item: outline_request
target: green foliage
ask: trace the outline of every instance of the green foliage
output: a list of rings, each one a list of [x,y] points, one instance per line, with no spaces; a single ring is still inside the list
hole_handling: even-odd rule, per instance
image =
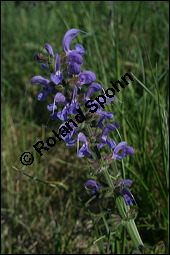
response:
[[[2,254],[91,254],[101,253],[124,254],[132,252],[132,244],[128,240],[126,231],[121,227],[117,229],[113,226],[114,231],[110,234],[106,217],[101,212],[102,208],[109,206],[111,198],[97,201],[93,199],[89,205],[93,211],[101,216],[98,229],[89,214],[85,215],[84,211],[89,212],[83,205],[90,197],[84,190],[83,183],[89,178],[86,159],[77,159],[76,154],[76,148],[66,148],[62,142],[41,157],[33,149],[32,145],[39,140],[45,141],[52,134],[51,129],[57,130],[60,121],[50,121],[47,128],[44,127],[50,114],[46,109],[47,102],[38,102],[36,98],[41,85],[29,85],[30,79],[35,75],[41,75],[48,78],[46,70],[41,70],[41,65],[33,61],[33,54],[40,52],[45,53],[42,49],[45,43],[50,43],[55,52],[62,52],[62,37],[69,28],[76,28],[88,32],[91,36],[85,34],[79,35],[75,38],[73,43],[82,43],[87,53],[85,57],[84,70],[89,70],[95,73],[98,81],[106,88],[111,87],[110,81],[115,82],[128,72],[133,73],[134,81],[116,95],[118,99],[124,103],[117,102],[107,107],[115,114],[115,120],[121,124],[120,133],[122,138],[135,148],[136,155],[117,165],[122,171],[123,178],[132,179],[133,183],[131,190],[134,195],[138,205],[136,222],[143,241],[150,248],[160,241],[164,241],[168,253],[168,140],[168,44],[167,40],[168,32],[168,2],[162,1],[67,1],[2,1],[1,5],[2,23],[2,81],[2,186]],[[27,174],[45,182],[62,186],[68,188],[68,192],[39,183],[15,171],[12,166],[23,171]],[[34,162],[31,166],[23,167],[19,160],[20,156],[24,151],[32,151],[34,156]],[[111,208],[113,214],[115,208]]]

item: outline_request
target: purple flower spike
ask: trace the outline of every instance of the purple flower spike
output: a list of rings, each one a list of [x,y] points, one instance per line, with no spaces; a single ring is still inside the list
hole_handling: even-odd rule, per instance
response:
[[[50,77],[51,77],[51,79],[53,82],[54,83],[57,85],[61,82],[62,82],[63,78],[63,76],[60,70],[60,56],[57,54],[56,53],[55,60],[55,73],[52,73]]]
[[[85,96],[85,101],[88,101],[89,100],[91,95],[96,92],[104,90],[103,89],[103,88],[100,84],[96,83],[94,83],[90,85],[87,90]]]
[[[84,185],[84,186],[86,189],[91,191],[91,194],[96,194],[101,187],[97,182],[92,180],[89,180],[85,182]],[[93,189],[86,188],[89,186],[93,187],[91,188]]]
[[[74,37],[78,35],[79,31],[78,29],[71,29],[69,30],[68,30],[64,36],[62,44],[63,45],[63,49],[67,52],[70,52],[70,44]]]
[[[82,85],[91,83],[95,81],[96,80],[96,76],[93,72],[89,71],[85,71],[81,73],[80,73],[79,77],[79,81],[77,83],[82,86]]]
[[[50,81],[47,79],[41,76],[35,76],[29,81],[33,84],[37,84],[48,85],[50,84]]]
[[[133,155],[135,152],[133,148],[129,146],[127,146],[127,142],[121,142],[114,148],[112,158],[115,159],[124,159],[126,155]],[[118,155],[119,151],[122,151],[122,153]]]
[[[52,48],[50,44],[48,43],[46,43],[45,46],[44,46],[48,54],[49,55],[55,56],[54,55],[54,53]]]
[[[133,206],[135,203],[137,205],[133,195],[130,191],[129,189],[125,188],[123,188],[120,192],[121,195],[124,199],[127,206]]]
[[[91,155],[91,153],[88,148],[89,144],[89,142],[87,140],[85,135],[81,132],[78,134],[78,141],[82,141],[83,143],[83,145],[79,150],[77,154],[78,157],[82,157],[86,156],[90,157]]]

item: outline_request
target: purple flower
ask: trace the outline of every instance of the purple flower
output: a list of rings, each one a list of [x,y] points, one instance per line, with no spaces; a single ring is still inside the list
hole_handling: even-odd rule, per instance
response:
[[[72,51],[75,52],[81,55],[84,55],[86,53],[83,46],[79,44],[76,44],[75,46],[75,50]]]
[[[115,100],[116,97],[112,97],[110,98],[106,96],[106,103],[103,103],[107,105],[108,103],[114,100]]]
[[[85,53],[83,46],[79,44],[76,44],[75,49],[76,50],[70,50],[70,44],[72,40],[73,40],[75,36],[77,36],[80,30],[76,29],[69,29],[64,36],[62,44],[63,44],[63,49],[65,50],[67,57],[68,55],[68,60],[67,64],[69,65],[68,70],[68,74],[71,75],[78,75],[80,72],[80,66],[83,62],[83,59],[81,55],[84,55]],[[83,32],[82,30],[81,32]]]
[[[79,106],[77,102],[77,97],[76,99],[77,95],[77,87],[75,84],[72,91],[72,97],[71,102],[69,106],[69,114],[77,114],[77,109],[79,109]]]
[[[66,105],[67,103],[66,97],[61,93],[59,91],[55,96],[54,101],[57,103],[61,102]]]
[[[87,180],[84,184],[84,186],[87,190],[91,191],[91,194],[96,194],[101,187],[96,181],[91,180]],[[86,188],[88,187],[92,187],[92,189]]]
[[[83,63],[83,59],[81,55],[76,52],[72,51],[69,55],[69,62],[71,63],[73,63],[71,62],[76,63],[80,65]]]
[[[124,198],[126,205],[131,206],[135,204],[137,205],[133,195],[130,191],[129,189],[125,188],[123,188],[120,192],[121,196]]]
[[[55,112],[54,111],[56,109],[57,109],[55,105],[54,107],[54,103],[52,107],[52,104],[50,104],[46,107],[48,107],[48,110],[53,110],[53,113],[50,115],[50,119],[52,120],[61,119],[59,120],[64,120],[64,121],[68,120],[69,109],[69,105],[71,104],[67,103],[61,111]]]
[[[147,249],[146,248],[143,244],[140,244],[139,247],[140,251],[143,252],[143,250]],[[164,243],[163,246],[165,247]]]
[[[85,72],[81,72],[78,77],[79,77],[79,81],[76,83],[78,84],[82,86],[82,85],[91,83],[95,81],[96,80],[96,76],[93,72],[89,71],[83,71]]]
[[[35,77],[31,78],[30,82],[33,84],[37,84],[48,85],[50,84],[50,81],[47,79],[41,76],[33,76]]]
[[[121,186],[126,185],[127,186],[131,186],[132,182],[133,181],[128,179],[126,180],[122,180],[120,183]]]
[[[54,58],[54,53],[52,48],[50,44],[48,43],[47,42],[44,46],[48,54],[48,55],[52,55]]]
[[[132,180],[128,179],[127,180],[123,180],[119,182],[119,184],[115,187],[121,187],[119,186],[123,187],[119,192],[122,197],[123,197],[126,204],[126,205],[131,206],[135,204],[136,206],[137,204],[135,200],[133,195],[128,188],[122,186],[125,186],[123,185],[130,187],[132,183]]]
[[[133,148],[127,145],[127,142],[121,142],[114,148],[112,158],[115,159],[124,159],[126,155],[133,155],[135,152]],[[121,151],[121,152],[119,155],[118,153]]]
[[[78,134],[78,142],[80,141],[84,142],[83,143],[82,147],[78,150],[77,155],[78,157],[82,157],[86,156],[90,157],[91,155],[91,153],[88,148],[89,144],[89,142],[87,140],[85,135],[81,132]]]
[[[66,146],[74,146],[74,144],[77,140],[78,139],[74,139],[72,138],[75,133],[76,133],[77,127],[74,126],[73,123],[69,123],[70,128],[67,127],[69,126],[65,126],[65,122],[64,124],[60,125],[59,129],[58,129],[62,139],[66,142]]]
[[[98,108],[95,114],[97,116],[101,116],[101,119],[99,120],[98,127],[101,128],[103,123],[105,119],[109,119],[109,120],[113,119],[113,113],[109,112],[108,114],[107,112],[100,110],[102,109],[98,102],[95,99],[94,102],[98,107]],[[101,85],[97,83],[94,83],[90,85],[87,90],[85,94],[84,102],[85,101],[86,103],[89,99],[90,101],[90,96],[94,93],[100,91],[104,90],[103,89],[102,85]]]
[[[42,91],[38,94],[38,100],[40,101],[44,101],[48,98],[46,97],[53,92],[53,88],[50,84],[49,86],[44,86]]]
[[[35,53],[37,54],[34,54],[33,59],[38,62],[39,62],[39,53]]]
[[[85,102],[89,100],[91,95],[96,92],[104,90],[103,89],[103,88],[100,84],[96,83],[94,83],[90,85],[87,90],[85,94]]]
[[[41,54],[38,53],[34,55],[33,58],[35,61],[39,62],[43,62],[43,61],[47,62],[48,60],[48,58],[42,55],[42,57],[42,58],[41,60],[39,55],[41,55]],[[48,54],[48,56],[52,55],[54,58],[54,53],[52,48],[50,44],[46,43],[44,46]],[[42,63],[42,67],[47,70],[49,70],[49,67],[46,65],[48,64]]]
[[[84,55],[85,53],[83,46],[79,44],[76,44],[75,49],[76,50],[71,51],[70,48],[70,44],[72,40],[73,40],[75,36],[77,36],[80,30],[76,29],[71,29],[69,30],[68,30],[64,36],[62,43],[63,47],[63,48],[66,52],[67,57],[68,56],[70,52],[74,52],[80,54],[80,55]],[[82,30],[81,32],[83,32]]]
[[[54,58],[54,53],[52,47],[49,43],[46,43],[44,46],[48,54],[48,56],[52,55]],[[48,66],[46,65],[48,64],[42,63],[42,68],[48,70],[50,70]]]
[[[68,74],[71,75],[71,74],[78,75],[80,72],[80,65],[75,62],[71,62],[69,65],[68,70]]]
[[[50,70],[48,66],[44,63],[42,63],[42,67],[43,69]]]
[[[66,121],[67,119],[68,121],[68,117],[70,105],[68,102],[66,105],[62,110],[62,111],[57,112],[56,115],[58,119]]]
[[[45,101],[48,95],[52,93],[53,93],[53,87],[51,85],[49,80],[41,76],[35,76],[29,81],[33,84],[39,84],[44,85],[42,90],[38,95],[38,100],[41,101]]]
[[[67,101],[65,97],[62,93],[58,92],[55,96],[54,98],[54,102],[48,105],[47,104],[47,108],[49,111],[53,111],[53,115],[54,114],[54,110],[57,109],[58,104],[61,102],[65,105],[67,104]]]
[[[78,35],[79,31],[78,29],[71,29],[69,30],[68,30],[64,36],[62,44],[63,45],[63,49],[67,52],[70,52],[70,44],[74,37]]]
[[[97,115],[101,116],[101,118],[98,123],[98,127],[101,128],[105,119],[109,119],[110,121],[114,117],[112,112],[107,113],[107,112],[102,111],[102,110],[106,104],[107,104],[115,99],[115,97],[109,98],[104,94],[97,97],[96,98],[94,101],[90,100],[90,96],[94,93],[98,91],[104,91],[103,87],[100,84],[96,83],[92,83],[88,88],[86,92],[84,100],[87,104],[86,108],[90,108],[90,112],[93,113],[95,112],[96,117]],[[102,102],[101,100],[102,97]]]
[[[68,115],[71,114],[77,114],[77,109],[79,109],[79,108],[76,97],[77,97],[77,89],[76,84],[73,88],[72,92],[72,96],[71,103],[68,102],[63,94],[59,92],[59,93],[56,94],[54,99],[54,103],[49,104],[47,107],[48,110],[53,112],[50,116],[50,120],[51,119],[53,120],[58,119],[66,121],[68,119]],[[58,105],[61,102],[65,105],[63,109],[62,110],[58,112],[54,112],[54,110],[56,110]]]
[[[115,121],[115,125],[111,124],[107,124],[104,128],[102,132],[101,138],[100,139],[102,143],[98,144],[98,146],[99,150],[102,146],[103,147],[104,144],[107,144],[109,148],[113,148],[111,149],[115,148],[116,144],[115,141],[111,140],[109,140],[107,134],[112,131],[117,129],[119,126],[120,125],[116,122]]]
[[[62,83],[63,77],[63,76],[60,70],[60,56],[57,54],[56,53],[55,60],[55,73],[52,73],[50,77],[54,84],[55,83],[57,86],[61,81]]]
[[[80,72],[81,64],[83,63],[83,59],[81,55],[73,51],[69,53],[69,58],[67,63],[69,64],[68,70],[68,74],[72,75],[70,74],[78,75]]]
[[[100,110],[96,110],[98,111],[94,114],[101,116],[100,120],[99,121],[97,126],[99,127],[97,128],[102,128],[102,126],[104,122],[106,119],[110,120],[114,118],[114,116],[112,112],[107,112]]]
[[[75,114],[73,115],[77,114],[77,109],[79,109],[79,108],[76,97],[77,97],[77,89],[76,84],[73,88],[72,92],[72,96],[71,103],[67,103],[63,109],[62,111],[57,113],[58,118],[62,120],[66,120],[68,119],[68,115],[71,114]]]

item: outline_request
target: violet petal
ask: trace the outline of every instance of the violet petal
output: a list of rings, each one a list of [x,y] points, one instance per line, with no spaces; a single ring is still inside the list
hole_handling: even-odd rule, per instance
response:
[[[47,42],[44,46],[48,54],[49,55],[55,56],[54,55],[54,53],[52,48],[50,44],[48,43]]]
[[[30,82],[33,84],[37,84],[48,85],[50,84],[50,81],[47,79],[41,76],[33,76],[35,77],[31,78]]]
[[[67,52],[71,51],[70,50],[70,44],[74,37],[78,35],[79,31],[78,29],[71,29],[69,30],[65,33],[62,43],[63,47],[63,49]]]
[[[82,85],[91,83],[95,81],[96,80],[96,76],[93,72],[89,71],[85,71],[79,74],[79,81],[77,83],[82,86]]]

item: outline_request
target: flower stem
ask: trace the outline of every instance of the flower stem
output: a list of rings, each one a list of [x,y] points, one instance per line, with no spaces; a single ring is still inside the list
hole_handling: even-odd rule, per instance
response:
[[[126,225],[125,225],[137,251],[140,252],[139,247],[141,245],[143,245],[143,243],[141,239],[135,223],[133,219],[128,219],[130,220],[126,221]],[[116,204],[120,214],[123,220],[127,220],[128,216],[127,215],[128,210],[129,212],[129,208],[125,203],[122,197],[121,198],[120,196],[116,198]],[[107,167],[102,160],[101,155],[100,158],[100,164],[102,172],[109,187],[113,190],[114,188],[114,184],[108,171]],[[92,130],[90,126],[90,125],[87,124],[86,126],[86,130],[88,135],[91,140],[93,136],[93,134]],[[92,157],[94,157],[94,155],[95,153],[98,159],[98,155],[96,154],[101,154],[100,153],[97,148],[93,147],[92,149],[93,149]],[[97,153],[96,152],[97,149]]]
[[[142,245],[143,245],[143,243],[141,239],[135,223],[134,220],[130,219],[131,220],[127,221],[126,226],[129,234],[137,250],[139,251],[139,246]],[[119,212],[123,220],[127,219],[127,213],[129,209],[124,202],[124,201],[121,197],[117,197],[116,200],[116,204],[118,208]],[[110,188],[114,189],[114,185],[112,180],[107,169],[103,169],[103,174]]]

